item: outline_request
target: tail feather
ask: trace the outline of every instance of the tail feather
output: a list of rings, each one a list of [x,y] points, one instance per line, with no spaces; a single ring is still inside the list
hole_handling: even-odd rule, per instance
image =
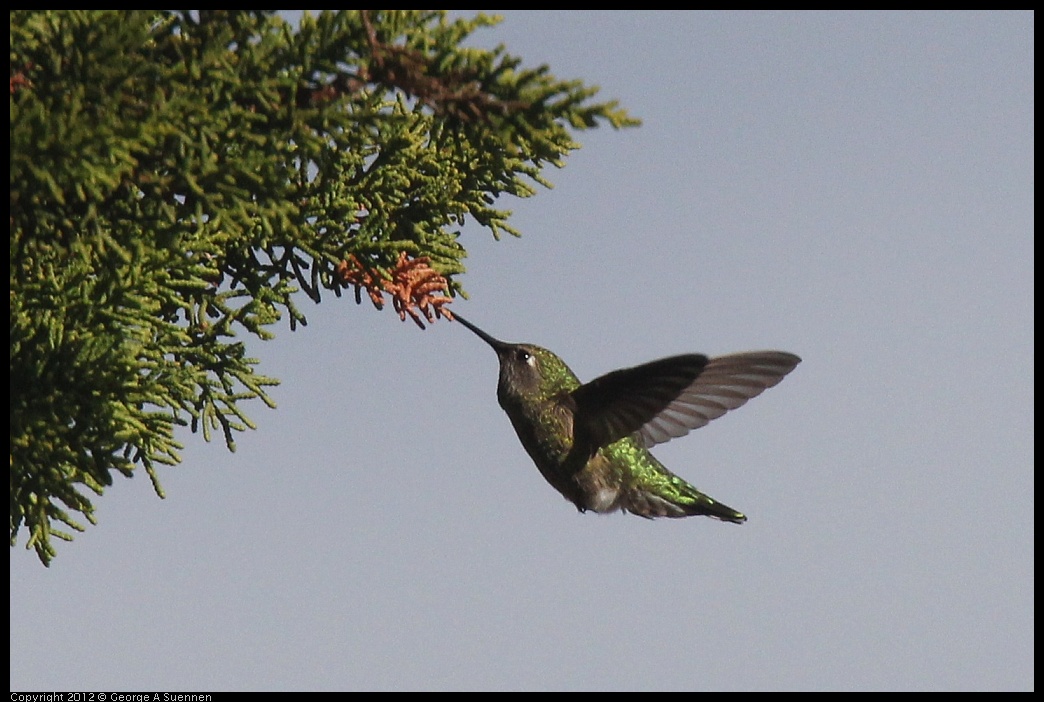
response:
[[[674,491],[670,494],[655,493],[640,488],[633,490],[628,494],[628,498],[622,508],[630,513],[651,519],[659,517],[678,518],[693,516],[707,516],[724,521],[740,524],[748,520],[744,514],[707,496],[686,483],[685,490]]]

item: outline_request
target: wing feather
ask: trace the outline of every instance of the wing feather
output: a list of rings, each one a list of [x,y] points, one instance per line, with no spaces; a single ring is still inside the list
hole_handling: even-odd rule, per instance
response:
[[[792,354],[778,351],[754,351],[710,358],[696,354],[671,357],[604,375],[574,390],[571,395],[576,404],[576,428],[592,446],[604,446],[631,434],[647,448],[682,436],[739,407],[768,388],[777,384],[800,363],[800,358]]]

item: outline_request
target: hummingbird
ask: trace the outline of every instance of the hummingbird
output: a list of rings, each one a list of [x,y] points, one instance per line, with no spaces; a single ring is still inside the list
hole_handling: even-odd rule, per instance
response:
[[[706,495],[668,469],[648,451],[650,447],[684,435],[737,408],[779,382],[802,361],[797,355],[780,351],[755,351],[712,357],[699,354],[678,355],[607,373],[585,384],[551,351],[531,344],[502,342],[454,312],[452,316],[493,348],[499,358],[498,398],[523,446],[547,482],[582,512],[606,513],[621,511],[648,518],[703,515],[738,524],[747,520],[744,514]]]

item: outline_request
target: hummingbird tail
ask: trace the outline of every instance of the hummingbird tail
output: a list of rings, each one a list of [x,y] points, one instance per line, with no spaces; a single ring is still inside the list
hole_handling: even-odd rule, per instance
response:
[[[704,495],[700,496],[704,499],[696,504],[693,511],[688,512],[685,516],[694,515],[703,515],[715,518],[724,521],[740,524],[744,523],[748,519],[744,514],[712,499]]]
[[[741,524],[748,520],[744,514],[713,499],[697,490],[690,485],[685,484],[686,489],[669,495],[659,494],[645,490],[635,491],[631,493],[624,509],[634,514],[652,519],[657,517],[678,518],[693,516],[707,516],[732,523]]]

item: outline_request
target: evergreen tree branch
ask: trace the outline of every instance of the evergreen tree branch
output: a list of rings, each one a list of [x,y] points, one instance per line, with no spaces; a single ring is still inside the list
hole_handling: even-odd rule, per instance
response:
[[[19,11],[11,11],[10,109],[11,544],[25,528],[28,544],[46,565],[55,556],[54,539],[68,540],[96,517],[89,494],[101,495],[116,474],[130,476],[143,467],[162,498],[157,467],[179,464],[178,428],[221,434],[232,451],[236,434],[254,426],[244,408],[251,400],[275,407],[268,390],[278,382],[259,373],[242,337],[272,338],[272,326],[285,317],[292,330],[307,320],[294,301],[299,291],[315,302],[350,285],[380,306],[388,293],[396,312],[421,326],[447,314],[464,270],[459,228],[469,216],[492,231],[514,234],[507,211],[493,206],[503,194],[526,198],[547,182],[540,173],[577,147],[571,132],[605,123],[617,128],[637,123],[613,103],[592,101],[596,89],[552,77],[546,67],[523,69],[515,56],[464,46],[468,35],[497,21],[484,16],[450,22],[443,11],[339,11],[304,17],[296,31],[270,11]]]

